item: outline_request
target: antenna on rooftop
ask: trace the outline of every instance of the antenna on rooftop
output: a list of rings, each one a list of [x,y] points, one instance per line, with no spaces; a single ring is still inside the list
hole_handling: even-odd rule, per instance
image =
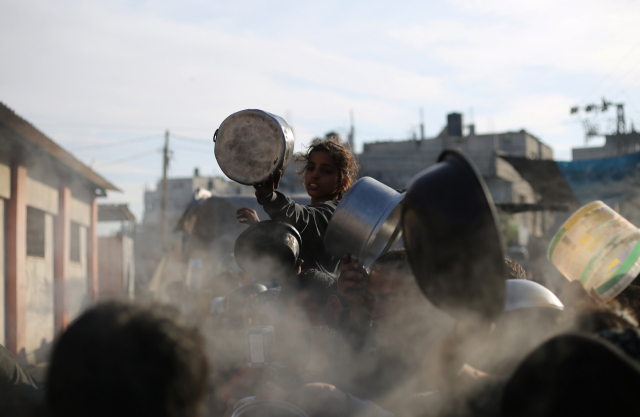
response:
[[[600,113],[606,112],[610,106],[616,106],[617,110],[617,121],[615,134],[622,134],[626,133],[626,125],[624,111],[624,103],[613,103],[603,98],[602,100],[602,104],[588,104],[582,108],[578,106],[572,107],[570,110],[570,115],[579,114],[580,110],[584,111],[586,113],[593,113],[594,117],[590,120],[585,118],[582,122],[585,135],[585,142],[588,142],[590,138],[597,136],[603,136],[607,133],[602,133],[598,124],[595,120],[599,112]]]
[[[420,108],[420,139],[423,140],[425,139],[424,127],[424,123],[423,108]]]

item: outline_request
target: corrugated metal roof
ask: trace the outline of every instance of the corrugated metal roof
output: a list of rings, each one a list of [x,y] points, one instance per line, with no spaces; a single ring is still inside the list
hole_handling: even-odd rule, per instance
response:
[[[128,221],[135,222],[135,217],[130,211],[127,204],[99,204],[98,207],[98,222],[107,221]]]
[[[36,146],[52,157],[55,160],[83,177],[103,190],[108,190],[121,191],[114,185],[73,156],[72,154],[65,150],[37,129],[30,123],[19,116],[11,109],[0,101],[0,125],[12,131],[26,141]]]
[[[556,161],[552,160],[542,160],[517,157],[501,156],[501,158],[511,164],[526,181],[530,184],[534,191],[540,194],[541,198],[540,203],[547,204],[568,204],[573,207],[579,204],[579,203],[562,173]]]

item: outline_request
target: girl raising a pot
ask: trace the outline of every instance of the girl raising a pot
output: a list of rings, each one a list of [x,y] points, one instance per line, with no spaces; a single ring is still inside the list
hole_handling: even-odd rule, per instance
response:
[[[254,185],[257,199],[271,219],[287,223],[295,227],[301,235],[303,247],[301,257],[304,262],[301,268],[306,269],[312,268],[321,270],[334,276],[338,275],[340,259],[334,257],[325,250],[323,241],[326,229],[340,200],[355,182],[359,166],[352,152],[342,144],[338,136],[332,135],[322,139],[315,139],[304,154],[298,154],[295,159],[300,168],[298,172],[304,182],[305,188],[311,199],[311,205],[305,206],[297,204],[291,199],[277,190],[282,174],[280,170],[273,174],[261,184]],[[237,211],[238,221],[251,225],[260,221],[254,209],[242,208]]]

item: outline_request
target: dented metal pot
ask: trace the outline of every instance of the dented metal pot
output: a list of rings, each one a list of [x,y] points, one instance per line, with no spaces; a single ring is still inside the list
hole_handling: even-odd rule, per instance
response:
[[[363,177],[352,186],[339,203],[325,233],[324,244],[327,251],[333,255],[340,258],[345,254],[350,254],[361,264],[368,268],[382,254],[388,250],[400,239],[402,232],[400,225],[401,210],[399,204],[405,195],[369,177]]]
[[[293,154],[295,140],[292,130],[285,120],[280,117],[261,110],[253,109],[239,111],[231,115],[224,120],[214,135],[215,149],[215,157],[221,169],[228,178],[242,184],[251,185],[264,182],[270,175],[278,170],[286,171]]]

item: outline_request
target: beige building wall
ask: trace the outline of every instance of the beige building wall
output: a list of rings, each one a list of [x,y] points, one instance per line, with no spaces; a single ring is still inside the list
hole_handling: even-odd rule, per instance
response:
[[[68,276],[65,283],[67,307],[68,317],[69,323],[80,315],[89,304],[88,293],[87,266],[87,244],[88,228],[84,226],[80,226],[79,230],[80,236],[80,262],[69,261]]]
[[[9,199],[11,192],[11,177],[10,162],[8,156],[0,154],[0,198]]]
[[[0,154],[0,222],[3,231],[0,235],[0,321],[0,344],[6,345],[5,336],[5,310],[4,306],[5,294],[5,281],[6,277],[5,262],[5,235],[4,231],[6,230],[5,221],[5,214],[6,200],[10,198],[11,190],[11,176],[9,157],[5,154]]]
[[[29,159],[26,163],[27,169],[26,194],[27,206],[35,208],[45,212],[45,228],[44,232],[45,246],[45,257],[26,256],[26,289],[25,293],[26,313],[26,353],[29,364],[44,360],[53,341],[54,332],[54,220],[58,213],[59,195],[59,179],[56,171],[52,169],[50,165]]]
[[[0,308],[0,344],[6,347],[5,338],[5,281],[6,277],[5,266],[5,232],[6,228],[5,223],[5,200],[0,197],[0,224],[2,224],[3,231],[0,235],[0,306],[3,308]]]
[[[45,213],[45,258],[26,256],[26,286],[25,293],[26,315],[26,354],[29,364],[45,360],[54,337],[54,243],[53,235],[54,227],[54,219],[50,213]]]
[[[70,213],[70,220],[80,224],[86,227],[90,227],[91,223],[91,212],[92,190],[81,182],[75,182],[70,185],[71,192]]]
[[[44,168],[32,165],[27,167],[27,182],[26,189],[27,205],[54,215],[58,215],[59,195],[59,180],[57,176],[54,172],[46,172]]]
[[[68,319],[70,322],[80,315],[89,303],[88,297],[87,260],[87,238],[91,220],[91,196],[92,190],[79,180],[70,185],[71,192],[70,209],[70,221],[79,224],[80,254],[80,262],[70,260],[65,284]]]

